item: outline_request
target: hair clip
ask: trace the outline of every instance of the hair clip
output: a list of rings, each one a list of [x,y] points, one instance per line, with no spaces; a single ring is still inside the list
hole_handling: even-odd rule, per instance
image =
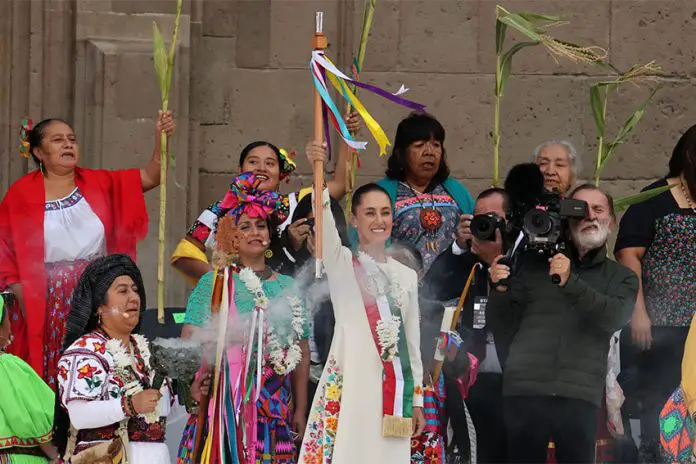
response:
[[[29,134],[33,128],[32,120],[28,118],[24,118],[21,123],[20,130],[20,142],[19,151],[21,156],[28,159],[30,155],[30,149]]]

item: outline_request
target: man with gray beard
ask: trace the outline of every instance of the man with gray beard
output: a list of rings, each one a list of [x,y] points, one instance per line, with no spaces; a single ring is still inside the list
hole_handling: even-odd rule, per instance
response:
[[[628,323],[636,300],[638,285],[637,277],[631,270],[607,258],[606,240],[616,224],[612,198],[593,185],[579,186],[572,194],[573,199],[585,201],[588,206],[587,218],[570,220],[570,242],[568,255],[558,254],[548,260],[531,254],[511,277],[509,267],[499,263],[499,256],[489,270],[493,287],[488,304],[489,323],[493,329],[516,330],[503,371],[504,414],[507,432],[509,462],[542,463],[546,461],[547,446],[551,438],[555,442],[557,463],[581,463],[594,462],[599,409],[603,395],[607,365],[607,353],[611,335]],[[561,277],[558,284],[551,282],[553,274]]]

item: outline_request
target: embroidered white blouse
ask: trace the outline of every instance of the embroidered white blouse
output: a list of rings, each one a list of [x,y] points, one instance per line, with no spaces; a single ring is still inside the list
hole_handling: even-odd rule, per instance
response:
[[[106,242],[104,226],[83,195],[76,187],[71,194],[61,199],[45,202],[44,224],[45,262],[50,263],[79,260],[104,255],[106,251]]]

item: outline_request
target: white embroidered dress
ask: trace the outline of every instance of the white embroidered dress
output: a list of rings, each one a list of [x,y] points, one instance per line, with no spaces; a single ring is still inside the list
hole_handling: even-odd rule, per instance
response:
[[[106,347],[108,339],[98,332],[91,332],[81,337],[64,352],[58,364],[58,392],[61,404],[67,409],[72,425],[79,430],[76,450],[78,451],[112,437],[109,427],[126,419],[120,401],[125,387],[120,380],[114,376],[115,365],[113,357]],[[129,427],[129,442],[127,454],[129,464],[170,464],[171,460],[167,446],[164,442],[140,441],[134,438],[138,436],[147,437],[164,436],[164,431],[156,428],[163,428],[162,424],[147,425],[143,422],[134,427]],[[166,382],[161,390],[162,396],[158,406],[161,417],[165,419],[171,410],[172,396]]]
[[[409,438],[384,437],[382,432],[383,406],[382,384],[383,366],[369,324],[359,285],[354,272],[352,252],[341,244],[328,203],[328,192],[324,191],[323,242],[324,265],[328,278],[336,322],[331,349],[313,403],[302,446],[299,462],[307,464],[409,464],[411,453]],[[412,372],[414,379],[422,379],[423,373],[420,352],[420,338],[417,275],[414,271],[390,259],[387,263],[377,264],[385,273],[398,281],[399,294],[392,297],[399,302],[407,341]],[[413,403],[415,407],[423,407],[423,396],[414,392]],[[392,308],[393,315],[399,315],[399,308]]]

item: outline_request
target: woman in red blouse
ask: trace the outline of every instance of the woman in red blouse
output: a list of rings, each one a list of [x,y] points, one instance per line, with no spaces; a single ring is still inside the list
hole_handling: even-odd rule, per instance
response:
[[[77,138],[71,126],[60,119],[47,119],[32,127],[23,127],[23,144],[39,168],[24,176],[12,185],[0,204],[0,289],[10,287],[18,300],[12,312],[12,330],[15,335],[12,352],[24,359],[55,389],[55,373],[74,287],[87,264],[97,257],[114,253],[124,253],[136,258],[136,242],[147,234],[148,218],[143,194],[160,184],[160,132],[171,135],[175,127],[171,112],[158,114],[154,153],[145,168],[113,171],[79,168],[80,153]]]

